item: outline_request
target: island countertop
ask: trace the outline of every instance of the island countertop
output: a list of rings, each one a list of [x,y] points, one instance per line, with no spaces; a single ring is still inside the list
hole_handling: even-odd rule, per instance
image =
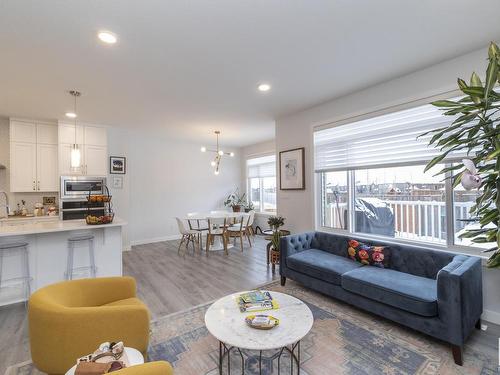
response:
[[[79,230],[102,229],[126,225],[128,223],[119,218],[115,217],[112,223],[100,225],[90,225],[86,224],[85,220],[48,220],[44,222],[30,223],[22,223],[11,225],[0,226],[0,237],[2,237],[47,233],[71,231]]]

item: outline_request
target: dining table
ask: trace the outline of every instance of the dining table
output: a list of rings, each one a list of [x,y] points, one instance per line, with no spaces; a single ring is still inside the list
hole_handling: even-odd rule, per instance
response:
[[[224,211],[220,211],[198,212],[192,213],[188,213],[185,219],[187,221],[190,223],[190,228],[194,229],[201,228],[207,228],[209,220],[223,221],[224,219],[228,220],[239,219],[246,220],[250,214],[244,212],[240,212]],[[214,239],[214,243],[209,247],[209,251],[218,251],[225,250],[220,236],[216,236]],[[228,249],[235,246],[232,244],[228,243],[227,246]],[[204,232],[208,233],[208,228]]]

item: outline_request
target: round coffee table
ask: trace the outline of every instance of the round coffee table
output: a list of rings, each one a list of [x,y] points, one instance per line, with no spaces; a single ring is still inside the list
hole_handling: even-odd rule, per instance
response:
[[[128,359],[130,367],[136,365],[143,364],[144,362],[144,358],[142,354],[137,349],[129,347],[125,347],[124,349]],[[67,371],[65,375],[75,375],[76,366],[75,364],[72,368]]]
[[[307,335],[313,326],[313,314],[307,305],[298,299],[289,295],[277,292],[270,292],[272,297],[278,301],[279,309],[260,312],[241,313],[237,303],[239,295],[245,292],[240,292],[221,298],[210,306],[205,315],[205,323],[208,330],[219,342],[219,374],[222,374],[223,362],[227,355],[227,362],[228,374],[230,374],[230,353],[233,349],[239,353],[242,361],[242,374],[244,374],[244,360],[241,349],[259,351],[259,370],[262,374],[262,351],[269,350],[278,350],[278,374],[280,366],[280,359],[285,350],[291,355],[290,373],[293,374],[294,370],[293,362],[297,364],[297,374],[300,373],[300,340]],[[246,315],[265,314],[274,316],[280,320],[279,325],[270,330],[260,330],[249,327],[245,322]]]

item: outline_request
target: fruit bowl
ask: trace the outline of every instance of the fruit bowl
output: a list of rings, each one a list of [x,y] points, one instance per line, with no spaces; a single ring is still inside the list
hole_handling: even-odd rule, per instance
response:
[[[111,200],[111,196],[107,195],[88,195],[87,198],[88,202],[94,203],[99,202],[110,202]]]
[[[102,225],[112,223],[114,217],[113,213],[101,216],[87,215],[85,218],[87,224],[90,225]]]

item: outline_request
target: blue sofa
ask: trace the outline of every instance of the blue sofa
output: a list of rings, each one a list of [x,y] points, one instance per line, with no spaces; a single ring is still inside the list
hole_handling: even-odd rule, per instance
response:
[[[362,265],[347,257],[348,239],[354,239],[369,245],[384,245],[375,242],[348,236],[319,232],[310,232],[283,237],[280,244],[281,252],[280,264],[281,284],[285,286],[286,278],[294,280],[310,288],[444,341],[451,344],[454,361],[459,365],[463,364],[463,345],[472,330],[480,327],[480,317],[483,309],[481,260],[477,257],[466,256],[409,245],[387,245],[390,249],[389,268],[382,268]]]

